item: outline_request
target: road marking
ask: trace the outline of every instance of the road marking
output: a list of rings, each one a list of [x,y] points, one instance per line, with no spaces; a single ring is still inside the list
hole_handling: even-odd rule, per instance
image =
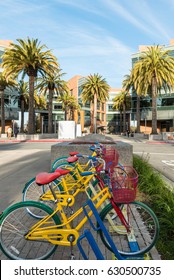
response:
[[[164,153],[166,152],[162,153],[156,153],[146,152],[142,151],[144,152],[132,152],[135,154],[147,154],[156,155],[154,154],[159,155],[165,155],[168,156],[166,155],[173,156],[174,156],[174,154],[168,153],[170,154]]]
[[[162,160],[163,163],[170,166],[174,166],[174,160]]]

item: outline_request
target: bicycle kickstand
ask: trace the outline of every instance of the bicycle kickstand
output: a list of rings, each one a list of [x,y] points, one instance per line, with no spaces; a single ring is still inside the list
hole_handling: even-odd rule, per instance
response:
[[[71,239],[71,235],[69,238],[70,244],[70,249],[71,253],[70,256],[70,260],[75,260],[76,258],[73,252],[73,245],[72,244],[74,240],[74,236],[73,235]]]

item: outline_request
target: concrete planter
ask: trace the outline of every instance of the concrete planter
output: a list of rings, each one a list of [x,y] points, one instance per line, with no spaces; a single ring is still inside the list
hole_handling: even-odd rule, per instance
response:
[[[57,139],[57,134],[53,134],[46,133],[42,134],[18,134],[17,136],[17,140],[25,140],[23,141],[28,140],[32,140],[47,139]]]
[[[133,146],[127,143],[121,141],[113,142],[110,137],[105,137],[104,135],[98,134],[91,134],[83,137],[79,137],[72,141],[59,143],[51,146],[51,163],[53,163],[55,159],[66,155],[68,156],[70,152],[74,151],[78,151],[80,153],[88,155],[92,153],[89,149],[89,148],[91,144],[96,142],[97,141],[103,144],[108,145],[114,146],[117,150],[119,154],[119,162],[124,165],[128,166],[132,166],[133,164]]]
[[[2,133],[1,136],[1,138],[5,138],[3,139],[7,138],[7,133]]]
[[[149,140],[160,140],[158,141],[163,140],[162,135],[160,134],[149,134]]]

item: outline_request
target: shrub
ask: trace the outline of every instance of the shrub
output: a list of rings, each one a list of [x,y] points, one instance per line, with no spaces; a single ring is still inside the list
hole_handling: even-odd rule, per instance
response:
[[[158,218],[160,225],[160,236],[156,246],[158,250],[161,254],[162,259],[168,259],[174,260],[174,193],[169,186],[165,181],[159,172],[156,171],[148,162],[148,157],[144,157],[134,156],[133,161],[134,168],[135,168],[139,175],[139,190],[140,194],[139,197],[152,208]]]

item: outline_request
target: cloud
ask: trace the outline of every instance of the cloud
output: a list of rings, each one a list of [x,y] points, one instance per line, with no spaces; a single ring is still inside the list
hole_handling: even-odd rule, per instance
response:
[[[131,2],[131,6],[127,7],[129,2],[126,1],[126,3],[124,6],[118,3],[120,2],[113,0],[102,0],[102,3],[108,8],[115,13],[119,14],[121,17],[125,19],[137,28],[141,30],[154,37],[165,36],[166,39],[169,39],[170,37],[166,30],[157,18],[155,18],[155,14],[152,10],[148,5],[146,1],[142,0],[140,5],[140,1],[135,0]]]
[[[56,3],[64,5],[71,6],[71,7],[86,11],[87,12],[96,14],[104,16],[106,15],[98,8],[100,3],[99,4],[100,0],[99,1],[97,0],[93,1],[79,0],[54,0]]]
[[[146,26],[147,25],[153,30],[155,37],[157,33],[159,35],[157,36],[162,36],[166,38],[167,40],[171,37],[169,33],[168,31],[167,33],[167,29],[169,29],[164,26],[164,21],[162,21],[160,17],[159,19],[157,14],[156,16],[156,6],[157,5],[153,6],[154,5],[149,6],[147,1],[143,0],[141,0],[141,5],[139,5],[139,1],[138,0],[134,0],[133,2],[132,0],[133,7],[132,5],[132,10],[134,10],[136,14],[142,21],[146,22]]]
[[[26,13],[30,13],[30,12],[34,13],[41,10],[45,9],[48,4],[43,4],[43,2],[40,2],[42,3],[38,5],[38,1],[35,5],[34,1],[30,1],[29,5],[28,2],[25,0],[7,0],[5,1],[1,1],[0,5],[1,9],[1,18],[2,18],[8,15],[9,17],[13,15],[25,15]]]

